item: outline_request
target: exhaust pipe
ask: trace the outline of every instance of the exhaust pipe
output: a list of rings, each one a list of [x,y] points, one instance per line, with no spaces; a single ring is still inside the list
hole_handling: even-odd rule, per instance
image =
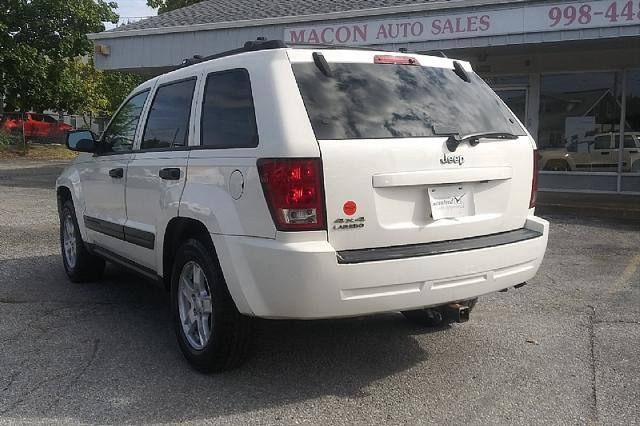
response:
[[[526,283],[528,282],[522,282],[522,283],[514,285],[513,289],[518,289],[523,287],[528,284]],[[504,288],[506,289],[499,290],[499,292],[506,292],[510,289],[508,288]]]
[[[468,322],[470,314],[470,309],[467,305],[463,305],[458,303],[454,303],[446,306],[447,316],[454,321],[459,323]]]

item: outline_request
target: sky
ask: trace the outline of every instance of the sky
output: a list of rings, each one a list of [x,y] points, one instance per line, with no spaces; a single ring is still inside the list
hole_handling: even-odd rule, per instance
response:
[[[119,7],[116,11],[120,16],[122,21],[124,22],[137,20],[142,17],[152,16],[157,14],[157,11],[151,8],[146,5],[146,0],[116,0]],[[111,28],[114,26],[107,23],[107,29]]]
[[[158,13],[154,9],[150,8],[146,5],[146,0],[117,0],[118,6],[117,12],[123,17],[144,17],[148,16],[155,15]]]

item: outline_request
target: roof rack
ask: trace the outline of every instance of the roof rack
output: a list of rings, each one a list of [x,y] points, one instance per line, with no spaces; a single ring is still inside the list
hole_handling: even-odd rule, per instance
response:
[[[192,58],[185,59],[177,68],[182,68],[194,65],[203,62],[209,61],[211,60],[243,53],[255,51],[279,49],[290,47],[281,40],[268,40],[264,37],[260,37],[254,41],[247,41],[243,47],[204,57],[199,55],[196,55]]]
[[[286,47],[305,49],[345,49],[352,50],[375,51],[385,51],[385,49],[375,48],[376,47],[358,46],[347,45],[325,44],[287,44]]]
[[[330,44],[300,44],[286,43],[281,40],[268,40],[263,37],[258,37],[257,40],[246,42],[243,47],[204,57],[199,55],[184,60],[177,68],[182,68],[208,61],[243,53],[255,51],[279,49],[284,48],[317,49],[345,49],[354,50],[377,51],[382,50],[371,47],[357,46],[350,46]]]

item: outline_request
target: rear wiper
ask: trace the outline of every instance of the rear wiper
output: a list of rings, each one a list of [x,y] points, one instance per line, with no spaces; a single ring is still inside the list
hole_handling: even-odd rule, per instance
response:
[[[471,146],[475,146],[478,145],[481,139],[506,139],[511,140],[518,139],[518,136],[514,134],[506,132],[480,132],[466,135],[461,137],[459,134],[451,134],[448,138],[446,142],[448,148],[450,152],[455,152],[459,145],[463,142],[468,141]]]

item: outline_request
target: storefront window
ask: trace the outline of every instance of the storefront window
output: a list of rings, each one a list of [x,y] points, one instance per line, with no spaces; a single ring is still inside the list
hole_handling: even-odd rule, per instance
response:
[[[526,88],[522,89],[502,89],[498,88],[494,90],[517,117],[520,121],[526,125],[526,114],[528,90]]]
[[[507,75],[505,76],[483,76],[483,79],[492,87],[501,87],[508,86],[527,87],[529,84],[529,75]]]
[[[640,173],[640,70],[633,70],[626,73],[626,105],[623,160],[623,172],[628,173]],[[640,191],[640,186],[635,191]],[[616,145],[619,146],[619,141]]]
[[[541,79],[539,130],[540,168],[544,170],[557,171],[607,172],[616,172],[618,163],[617,146],[620,135],[622,72],[590,72],[552,75],[543,75]]]
[[[483,78],[492,88],[525,126],[528,126],[527,114],[527,110],[529,90],[529,75],[504,75],[502,76],[483,76]]]

